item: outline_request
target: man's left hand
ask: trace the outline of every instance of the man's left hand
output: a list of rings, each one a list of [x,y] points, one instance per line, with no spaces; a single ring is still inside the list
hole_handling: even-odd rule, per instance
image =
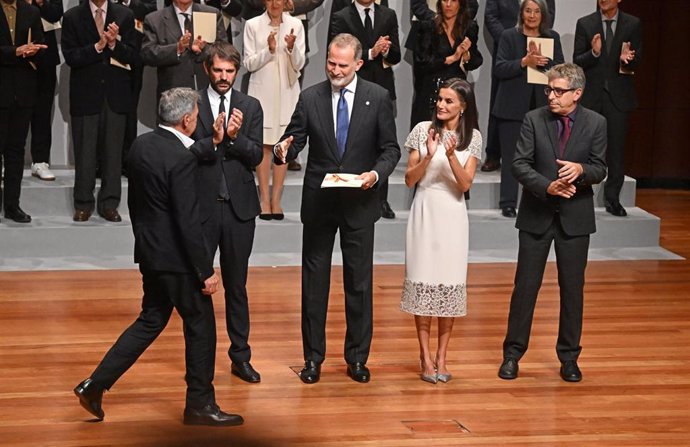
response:
[[[243,121],[243,115],[241,111],[234,107],[228,121],[227,132],[228,138],[235,139],[242,125]]]
[[[373,171],[370,171],[363,173],[356,177],[358,179],[364,180],[361,187],[364,191],[370,188],[376,183],[377,179],[377,178]]]
[[[573,162],[557,159],[556,161],[560,167],[558,172],[559,176],[559,179],[566,181],[571,184],[575,182],[577,178],[581,176],[583,172],[583,168],[581,164]]]

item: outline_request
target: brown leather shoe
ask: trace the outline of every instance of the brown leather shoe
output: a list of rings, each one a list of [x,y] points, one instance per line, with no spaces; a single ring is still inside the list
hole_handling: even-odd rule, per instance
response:
[[[78,222],[83,222],[88,221],[91,216],[92,212],[92,211],[80,209],[76,209],[74,212],[73,217],[73,221]]]
[[[302,168],[301,164],[295,160],[291,160],[293,161],[288,162],[287,169],[291,171],[300,171]]]
[[[99,212],[99,215],[106,220],[112,222],[120,222],[123,220],[122,219],[117,210],[118,209],[112,208],[106,208],[101,212]]]
[[[493,159],[487,159],[480,169],[483,172],[491,172],[497,170],[501,167],[501,164],[499,160]]]

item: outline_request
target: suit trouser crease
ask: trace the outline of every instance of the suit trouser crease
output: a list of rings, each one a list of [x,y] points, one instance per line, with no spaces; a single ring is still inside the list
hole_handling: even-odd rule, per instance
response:
[[[516,149],[516,145],[519,138],[522,122],[520,121],[498,119],[498,123],[502,163],[501,168],[501,175],[499,208],[512,207],[516,208],[519,186],[519,184],[513,175],[511,171],[512,162],[514,158]]]
[[[250,330],[250,316],[246,286],[248,274],[248,264],[252,249],[256,225],[254,219],[243,221],[238,218],[234,211],[230,202],[224,202],[218,201],[216,208],[216,214],[214,222],[211,226],[212,232],[207,239],[210,253],[215,253],[216,248],[220,247],[220,260],[221,272],[225,294],[226,327],[231,344],[228,354],[232,362],[238,363],[249,362],[251,358],[251,349],[248,341]]]
[[[72,129],[74,146],[75,166],[74,209],[93,210],[94,206],[94,192],[96,180],[96,170],[100,166],[101,176],[101,184],[97,199],[97,208],[100,213],[106,208],[117,208],[120,202],[121,194],[121,174],[122,160],[121,156],[126,120],[126,115],[113,112],[104,99],[103,108],[99,114],[82,116],[72,116]]]
[[[4,210],[18,207],[20,197],[24,163],[24,149],[28,132],[32,108],[23,107],[14,100],[8,108],[0,108],[0,157],[2,161],[0,165],[0,170],[4,161],[4,178],[3,182],[4,190],[0,196],[0,204],[4,204]]]
[[[193,408],[201,408],[210,403],[215,402],[214,391],[212,383],[214,374],[216,338],[214,312],[211,298],[200,294],[200,282],[193,276],[189,274],[142,271],[143,287],[144,293],[141,313],[132,325],[125,330],[105,356],[91,376],[95,383],[109,389],[136,361],[166,327],[174,307],[182,318],[185,343],[185,351],[187,392],[186,405]]]
[[[53,108],[57,79],[56,66],[49,66],[47,67],[39,68],[37,72],[37,80],[38,86],[36,107],[34,109],[31,120],[31,155],[33,163],[50,163],[50,154],[52,142],[52,126]]]
[[[611,100],[609,92],[604,91],[602,95],[602,101],[601,110],[596,110],[606,118],[607,122],[607,147],[606,151],[607,173],[607,177],[604,186],[604,196],[606,201],[614,203],[619,202],[620,192],[624,183],[624,165],[625,145],[628,127],[628,112],[623,112],[618,109]]]
[[[490,113],[493,109],[498,87],[500,81],[494,74],[496,57],[498,49],[498,42],[495,42],[492,55],[491,80],[489,114],[487,133],[486,154],[486,159],[492,159],[499,160],[501,157],[501,151],[498,126],[498,119],[496,118]]]
[[[537,298],[542,283],[548,255],[553,240],[557,261],[560,301],[559,334],[556,348],[559,361],[576,360],[581,350],[580,343],[582,328],[584,275],[587,259],[587,253],[589,245],[589,235],[579,236],[568,236],[563,231],[557,215],[547,231],[540,235],[519,230],[519,243],[518,262],[513,293],[511,299],[507,333],[503,346],[504,356],[519,360],[527,350]]]

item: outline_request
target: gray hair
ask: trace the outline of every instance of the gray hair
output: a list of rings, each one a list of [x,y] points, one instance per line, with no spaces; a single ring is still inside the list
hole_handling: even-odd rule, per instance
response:
[[[190,88],[173,88],[163,92],[161,96],[158,108],[158,114],[161,124],[169,126],[173,126],[180,123],[184,115],[192,113],[199,97],[196,91]]]
[[[540,10],[541,14],[541,21],[539,27],[539,31],[541,35],[545,35],[550,29],[549,24],[551,20],[550,13],[545,1],[546,0],[522,0],[520,5],[520,9],[517,22],[517,29],[522,30],[524,23],[523,17],[523,13],[527,5],[531,1],[536,3]]]
[[[586,79],[583,69],[578,65],[571,63],[562,63],[551,68],[546,74],[549,81],[557,79],[563,79],[567,80],[571,89],[585,89]]]
[[[346,33],[342,33],[335,36],[331,41],[328,47],[329,53],[331,47],[335,46],[339,48],[344,48],[351,47],[354,51],[355,61],[361,60],[362,56],[362,46],[360,41],[354,36],[350,34]]]

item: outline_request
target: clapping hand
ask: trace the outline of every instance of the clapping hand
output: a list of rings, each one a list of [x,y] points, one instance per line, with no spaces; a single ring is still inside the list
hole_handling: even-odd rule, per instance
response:
[[[451,135],[444,141],[444,145],[446,153],[446,156],[450,159],[456,156],[457,141],[457,137],[453,134],[449,134]]]
[[[390,39],[388,35],[384,36],[380,36],[374,45],[371,49],[372,53],[372,59],[378,57],[379,54],[385,54],[389,49],[391,44]]]
[[[534,68],[542,67],[548,64],[549,59],[541,54],[541,45],[537,45],[535,41],[530,41],[528,47],[528,51],[526,55],[522,60],[524,66],[528,66]]]
[[[105,36],[106,42],[109,47],[113,47],[116,44],[119,32],[119,28],[117,24],[113,22],[109,24],[103,34]]]
[[[17,57],[27,58],[35,55],[39,50],[47,48],[47,45],[43,44],[27,43],[16,48],[15,53]]]
[[[268,47],[271,54],[274,54],[276,50],[277,43],[276,38],[276,33],[275,31],[271,31],[268,36],[267,39]]]
[[[178,41],[177,46],[177,52],[178,54],[182,54],[189,46],[191,39],[191,34],[189,31],[185,31],[184,35],[182,35]]]
[[[204,48],[206,44],[206,42],[200,35],[195,38],[193,42],[192,41],[191,49],[195,54],[199,54]]]
[[[289,34],[284,37],[285,43],[286,41],[287,50],[291,52],[293,50],[296,39],[296,35],[294,33],[294,29],[291,29]]]
[[[627,64],[632,61],[635,57],[635,50],[633,50],[632,51],[630,42],[624,42],[623,45],[620,57],[620,61],[624,64]]]
[[[461,44],[460,44],[456,50],[456,54],[459,50],[459,53],[460,51],[459,58],[462,62],[466,62],[470,59],[470,55],[469,51],[472,45],[472,42],[468,39],[470,38],[465,37],[465,38]]]
[[[600,33],[596,33],[593,37],[591,42],[592,50],[596,56],[600,56],[602,49],[602,38]]]
[[[227,129],[227,134],[231,139],[235,139],[242,125],[243,119],[243,115],[241,111],[237,108],[233,108],[232,112],[229,119]]]
[[[223,140],[225,132],[224,133],[225,116],[225,112],[220,112],[217,117],[213,124],[213,142],[214,146],[218,146]]]
[[[435,130],[432,128],[428,131],[426,143],[427,153],[426,158],[430,159],[433,158],[440,140],[440,134],[436,134]]]
[[[286,163],[286,157],[290,146],[294,138],[293,136],[289,136],[289,137],[281,142],[276,146],[275,153],[276,157],[283,163]]]

